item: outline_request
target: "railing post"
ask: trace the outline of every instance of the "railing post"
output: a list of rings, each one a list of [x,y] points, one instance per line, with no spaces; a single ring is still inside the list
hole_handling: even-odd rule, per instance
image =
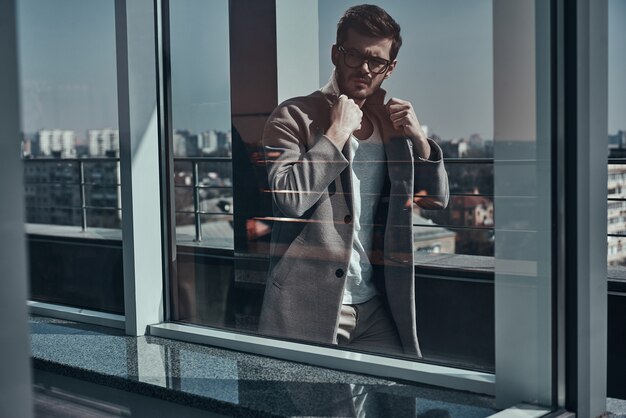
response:
[[[202,242],[202,235],[200,213],[200,206],[199,185],[198,162],[194,160],[192,161],[193,183],[193,195],[194,213],[195,235],[195,241]]]
[[[87,225],[87,215],[85,186],[84,165],[82,160],[78,160],[79,174],[80,191],[81,205],[81,222],[82,232],[86,231]]]

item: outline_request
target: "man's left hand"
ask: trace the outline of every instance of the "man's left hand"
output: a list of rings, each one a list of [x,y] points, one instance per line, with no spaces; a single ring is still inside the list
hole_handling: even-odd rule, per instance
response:
[[[428,159],[430,155],[430,145],[428,144],[427,137],[420,125],[412,105],[410,102],[395,98],[391,98],[386,105],[393,127],[398,131],[411,138],[414,145],[414,152],[424,159]]]

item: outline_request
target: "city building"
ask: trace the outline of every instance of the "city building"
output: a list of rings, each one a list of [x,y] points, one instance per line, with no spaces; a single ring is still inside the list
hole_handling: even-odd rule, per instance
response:
[[[413,212],[413,223],[415,225],[413,232],[413,237],[414,249],[416,252],[429,253],[455,254],[455,249],[456,233],[446,229],[438,227],[429,219],[422,217],[418,208],[415,208]]]
[[[608,264],[611,266],[626,265],[626,238],[619,235],[626,235],[626,196],[626,165],[608,165],[608,209],[607,222],[608,226],[607,249]],[[612,150],[611,145],[611,140],[609,140],[609,149]]]
[[[178,157],[226,157],[231,156],[232,141],[230,132],[225,132],[214,130],[209,130],[196,134],[187,129],[174,130],[173,141],[173,145],[174,155]]]
[[[42,129],[37,134],[38,150],[38,154],[42,156],[54,156],[60,158],[74,158],[76,155],[76,136],[74,131],[70,130],[66,130],[54,129],[50,130],[46,129]]]
[[[119,131],[116,129],[104,129],[100,130],[92,129],[87,131],[88,152],[90,157],[103,157],[107,156],[119,157]]]
[[[608,136],[608,142],[609,158],[622,158],[626,157],[626,131],[620,129],[616,134]]]

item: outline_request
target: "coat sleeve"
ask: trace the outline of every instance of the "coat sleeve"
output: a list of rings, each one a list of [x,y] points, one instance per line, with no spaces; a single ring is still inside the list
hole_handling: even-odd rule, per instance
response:
[[[338,148],[325,135],[319,135],[309,140],[310,128],[297,105],[282,105],[273,112],[265,126],[263,136],[263,145],[268,175],[268,182],[274,203],[284,215],[292,217],[300,217],[317,202],[326,191],[331,183],[337,179],[343,170],[349,166],[349,162]]]
[[[447,206],[449,198],[449,187],[447,173],[444,166],[442,151],[438,144],[431,139],[427,139],[431,148],[431,153],[429,159],[424,159],[418,156],[414,156],[414,202],[420,207],[426,209],[443,209]]]

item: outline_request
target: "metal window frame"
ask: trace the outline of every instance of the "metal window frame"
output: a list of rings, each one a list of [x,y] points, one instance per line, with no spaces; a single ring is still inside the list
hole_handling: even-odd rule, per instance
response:
[[[495,394],[496,377],[492,374],[429,364],[349,351],[294,342],[206,327],[192,326],[169,322],[169,314],[165,313],[166,322],[154,324],[149,327],[151,335],[160,336],[243,351],[340,369],[372,374],[377,374],[479,393]],[[160,96],[163,100],[160,104],[160,114],[171,117],[171,67],[165,58],[170,56],[169,46],[169,15],[168,10],[169,0],[160,0],[160,40],[163,49],[160,73]],[[162,145],[161,150],[167,154],[161,157],[170,162],[169,168],[173,167],[173,155],[171,143],[171,126],[166,126],[169,121],[161,120],[162,141],[166,141],[170,144]],[[170,254],[163,258],[168,260],[165,270],[171,273],[175,271],[175,242],[173,238],[167,245]],[[171,286],[176,279],[172,274],[169,283],[169,287],[164,290],[170,311],[176,291]],[[232,117],[266,117],[268,113],[258,112],[251,114],[237,114]],[[171,221],[171,211],[167,225],[170,237],[175,237],[175,223]],[[247,0],[231,0],[231,11],[234,3],[244,4]],[[172,173],[167,171],[166,176],[171,179]],[[174,193],[168,192],[170,196]]]
[[[556,94],[557,108],[555,112],[557,159],[557,212],[562,215],[557,224],[559,248],[557,272],[558,302],[557,318],[560,328],[557,335],[557,352],[559,364],[557,378],[557,397],[559,405],[584,417],[600,416],[606,409],[607,266],[606,254],[607,202],[606,189],[608,168],[605,147],[594,146],[594,139],[604,144],[608,135],[607,112],[607,64],[608,60],[607,41],[608,0],[556,0],[557,20],[557,55]]]
[[[20,131],[19,63],[18,57],[17,4],[15,0],[0,1],[0,48],[2,55],[0,66],[0,130],[2,137],[0,144],[0,165],[2,172],[0,179],[0,192],[3,198],[0,204],[0,238],[2,245],[2,253],[0,261],[4,278],[0,284],[0,326],[2,330],[2,356],[0,356],[0,416],[22,416],[28,418],[33,417],[30,364],[30,348],[26,304],[28,282],[26,244],[24,229],[24,196],[23,179],[23,169],[20,157],[21,152],[18,140]]]
[[[172,323],[163,323],[150,326],[151,335],[194,343],[216,346],[228,349],[325,367],[373,375],[378,375],[472,392],[494,395],[496,379],[494,374],[407,360],[379,355],[349,351],[343,349],[319,346],[311,344],[274,339],[268,337],[248,335],[232,331]]]
[[[162,210],[159,135],[163,133],[161,126],[163,119],[159,107],[161,96],[158,87],[158,65],[160,57],[157,53],[158,28],[157,23],[157,3],[153,0],[115,0],[116,41],[120,154],[120,171],[122,187],[122,226],[125,318],[127,335],[145,335],[148,325],[163,321],[164,280],[167,276],[162,263],[164,234],[162,226]]]

